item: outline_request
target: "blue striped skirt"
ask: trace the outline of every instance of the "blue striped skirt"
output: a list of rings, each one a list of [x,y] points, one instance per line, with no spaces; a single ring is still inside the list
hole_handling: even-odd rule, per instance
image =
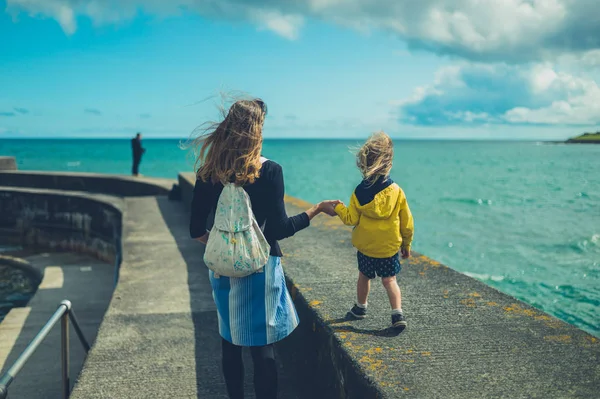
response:
[[[287,288],[280,257],[270,256],[263,272],[254,274],[241,278],[232,278],[221,276],[215,278],[214,272],[209,271],[209,276],[218,313],[218,319],[220,335],[226,340],[236,345],[243,346],[262,346],[274,343],[287,337],[299,324],[298,316]]]

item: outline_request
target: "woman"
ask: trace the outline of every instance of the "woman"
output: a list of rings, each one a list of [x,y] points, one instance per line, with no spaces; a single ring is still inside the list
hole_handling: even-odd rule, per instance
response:
[[[197,179],[193,196],[190,229],[191,237],[205,244],[208,240],[207,219],[210,212],[215,208],[224,183],[233,182],[243,187],[250,197],[253,211],[259,226],[264,226],[264,235],[271,247],[269,259],[262,272],[242,278],[230,278],[209,273],[214,298],[218,311],[219,329],[222,340],[222,365],[228,393],[231,399],[243,399],[243,387],[244,369],[242,359],[242,347],[250,347],[254,365],[254,385],[257,399],[277,398],[277,374],[273,344],[287,337],[298,325],[298,317],[287,288],[281,264],[281,251],[277,241],[291,236],[309,226],[311,218],[322,212],[335,215],[333,208],[335,201],[325,201],[300,214],[291,217],[287,217],[284,201],[284,183],[281,165],[261,157],[263,124],[266,114],[266,105],[259,99],[238,101],[232,105],[224,120],[199,139],[202,145],[197,161]]]

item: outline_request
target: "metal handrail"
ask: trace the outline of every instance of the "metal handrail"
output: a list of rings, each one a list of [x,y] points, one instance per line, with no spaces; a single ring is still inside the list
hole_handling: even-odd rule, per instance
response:
[[[62,374],[63,398],[67,399],[70,394],[69,352],[69,321],[70,319],[77,335],[87,355],[90,346],[83,334],[78,323],[70,301],[63,300],[53,315],[12,365],[0,378],[0,399],[6,399],[8,394],[8,388],[27,361],[37,349],[54,326],[61,320],[61,354]]]

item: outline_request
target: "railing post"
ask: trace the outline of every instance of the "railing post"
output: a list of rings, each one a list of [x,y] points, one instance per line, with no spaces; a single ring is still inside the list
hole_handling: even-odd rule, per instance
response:
[[[62,317],[61,320],[61,343],[62,353],[61,357],[62,363],[62,372],[63,394],[63,399],[68,399],[70,394],[70,387],[69,364],[69,319],[68,315],[69,309]]]
[[[69,317],[72,325],[84,349],[86,354],[90,351],[90,346],[83,333],[80,326],[79,325],[77,318],[73,310],[74,309],[71,309],[68,314]]]
[[[61,361],[63,393],[63,399],[68,399],[70,395],[70,360],[69,320],[71,320],[78,336],[86,352],[90,350],[90,346],[83,334],[73,311],[71,302],[67,300],[63,300],[52,316],[39,332],[19,356],[14,363],[4,374],[0,375],[0,399],[6,399],[8,396],[8,389],[15,377],[19,372],[51,330],[60,320],[61,324]]]

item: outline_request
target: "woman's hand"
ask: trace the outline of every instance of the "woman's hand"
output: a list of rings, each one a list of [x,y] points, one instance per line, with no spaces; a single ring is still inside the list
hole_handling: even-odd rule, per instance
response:
[[[208,240],[209,236],[209,235],[208,231],[205,235],[194,239],[204,244],[206,244]]]
[[[329,200],[327,201],[323,201],[316,205],[315,205],[305,212],[308,216],[310,220],[320,213],[324,212],[331,216],[336,216],[335,209],[334,209],[337,204],[342,201],[336,200]]]

